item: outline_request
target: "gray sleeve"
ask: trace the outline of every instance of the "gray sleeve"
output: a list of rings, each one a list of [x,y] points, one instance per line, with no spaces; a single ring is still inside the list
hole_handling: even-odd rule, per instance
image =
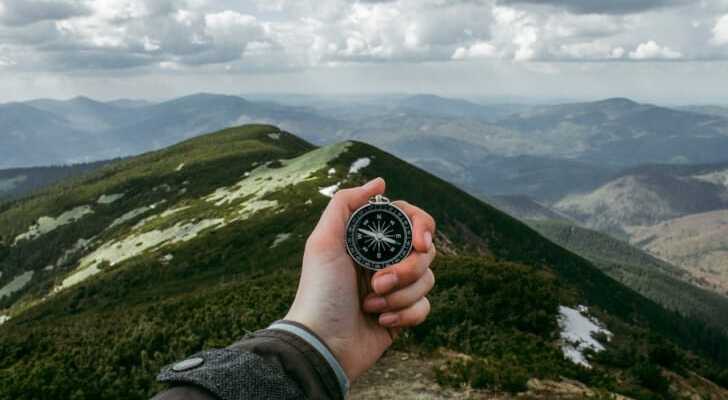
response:
[[[306,398],[295,382],[285,374],[283,370],[274,364],[251,352],[229,349],[215,349],[198,353],[181,362],[163,368],[157,378],[161,382],[179,385],[190,385],[202,388],[223,400],[279,399],[284,400]],[[194,400],[199,397],[189,397]]]
[[[278,321],[269,328],[248,335],[228,348],[206,350],[193,355],[184,360],[164,367],[157,378],[160,382],[171,384],[172,388],[155,396],[154,400],[203,400],[308,399],[344,399],[348,390],[348,381],[340,365],[324,342],[303,325],[288,321]]]

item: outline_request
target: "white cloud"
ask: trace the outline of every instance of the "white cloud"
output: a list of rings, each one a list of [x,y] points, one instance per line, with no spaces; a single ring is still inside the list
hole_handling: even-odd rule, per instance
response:
[[[570,44],[565,44],[560,46],[560,55],[566,58],[571,58],[575,60],[597,60],[618,59],[622,58],[625,52],[624,48],[620,47],[614,47],[610,44],[602,41],[594,41],[590,42],[582,42]]]
[[[451,58],[455,60],[476,59],[481,59],[492,58],[497,55],[497,51],[496,47],[489,43],[485,42],[477,42],[467,47],[460,47],[456,49]]]
[[[261,36],[263,31],[255,16],[249,15],[244,15],[234,11],[227,10],[219,13],[209,14],[205,15],[205,32],[216,40],[228,41],[246,42],[253,38]]]
[[[728,44],[728,14],[716,20],[714,16],[725,13],[711,0],[706,7],[682,7],[679,15],[673,8],[640,7],[636,12],[574,13],[576,4],[570,0],[551,2],[562,4],[559,8],[534,5],[534,1],[461,0],[457,1],[433,0],[362,1],[344,0],[255,0],[246,2],[195,0],[0,0],[0,42],[12,48],[12,53],[3,53],[4,72],[22,65],[25,71],[50,71],[54,73],[93,69],[133,69],[132,73],[144,74],[172,68],[204,72],[205,67],[237,74],[253,71],[266,73],[368,64],[442,62],[484,59],[550,63],[582,61],[596,62],[613,60],[636,61],[651,59],[683,61],[728,57],[717,45]],[[8,15],[13,15],[14,25],[8,25]],[[594,3],[590,7],[610,7]],[[51,7],[51,2],[65,5]],[[691,22],[680,25],[680,19]]]
[[[653,40],[639,44],[634,51],[629,52],[629,58],[636,60],[653,60],[666,59],[664,60],[678,59],[684,57],[681,53],[666,46],[661,46]]]
[[[719,18],[712,30],[712,34],[711,43],[715,45],[723,45],[728,44],[728,13]]]

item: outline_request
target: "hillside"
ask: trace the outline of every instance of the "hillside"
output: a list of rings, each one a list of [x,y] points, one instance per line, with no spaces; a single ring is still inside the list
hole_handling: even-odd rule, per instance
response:
[[[441,253],[434,267],[439,281],[432,295],[433,313],[426,323],[404,336],[395,349],[439,366],[428,374],[441,389],[461,391],[465,383],[480,393],[532,391],[539,381],[575,381],[597,393],[617,392],[638,399],[661,398],[677,390],[692,395],[726,396],[727,392],[709,381],[693,383],[698,375],[728,386],[728,340],[716,330],[668,311],[607,276],[589,262],[544,239],[527,226],[449,184],[374,147],[358,142],[344,142],[319,148],[272,126],[252,125],[205,135],[156,152],[113,163],[75,182],[61,183],[25,201],[0,206],[0,314],[4,323],[0,328],[0,398],[145,398],[159,389],[152,376],[161,365],[202,348],[226,345],[247,331],[260,328],[284,314],[294,293],[303,243],[329,200],[321,189],[351,186],[380,175],[387,180],[389,197],[406,199],[428,210],[438,221],[436,244]],[[350,165],[363,158],[371,160],[368,167],[353,172]]]
[[[580,221],[589,227],[619,235],[624,235],[635,227],[653,225],[674,218],[696,213],[728,208],[728,163],[707,165],[649,165],[626,170],[617,177],[592,191],[580,194],[566,196],[554,205],[556,209]]]
[[[640,227],[630,231],[632,243],[644,249],[657,257],[680,266],[683,270],[697,285],[711,289],[728,296],[728,210],[720,210],[676,218],[648,227]]]
[[[567,222],[571,220],[568,216],[553,210],[547,206],[537,202],[527,196],[521,195],[504,195],[502,196],[492,196],[486,197],[486,201],[500,210],[514,217],[523,221],[540,221],[547,220]]]
[[[109,161],[101,161],[92,163],[63,166],[58,166],[23,168],[0,170],[0,202],[19,198],[59,181],[91,171],[109,163]]]
[[[530,226],[549,239],[565,248],[590,260],[608,275],[636,291],[668,308],[715,325],[728,332],[728,320],[719,316],[728,315],[728,297],[699,288],[699,281],[683,269],[658,259],[623,241],[615,239],[605,234],[577,226],[571,223],[562,221],[533,220],[528,222]]]

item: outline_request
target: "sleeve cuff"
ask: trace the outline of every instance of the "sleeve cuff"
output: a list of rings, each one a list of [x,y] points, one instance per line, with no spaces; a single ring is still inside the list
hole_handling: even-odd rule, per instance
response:
[[[349,390],[349,380],[343,368],[330,349],[320,337],[302,324],[293,321],[281,320],[274,322],[267,329],[283,331],[296,336],[303,340],[316,350],[325,360],[333,371],[338,381],[339,387],[341,391],[342,398],[346,398]]]

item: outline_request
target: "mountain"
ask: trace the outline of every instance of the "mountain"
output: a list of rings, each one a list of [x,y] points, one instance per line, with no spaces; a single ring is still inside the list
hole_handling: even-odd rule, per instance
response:
[[[561,221],[568,222],[572,220],[569,217],[533,200],[527,196],[521,195],[506,195],[502,196],[492,196],[487,198],[488,203],[494,206],[504,212],[512,216],[521,220],[534,221]]]
[[[0,170],[0,202],[15,199],[26,196],[34,191],[44,188],[58,181],[79,175],[96,169],[110,162],[108,161],[101,161],[97,162],[84,164],[76,164],[68,166],[58,166],[26,168],[10,169]]]
[[[701,286],[696,278],[682,268],[658,259],[635,247],[626,242],[613,238],[606,234],[580,227],[566,221],[532,220],[527,223],[551,241],[591,261],[608,275],[636,291],[668,308],[713,324],[728,332],[728,320],[715,317],[721,315],[728,315],[728,297],[697,287]]]
[[[538,106],[513,105],[500,115],[492,106],[428,95],[420,95],[395,99],[386,99],[376,105],[342,104],[335,108],[320,107],[316,109],[323,115],[330,115],[342,122],[333,140],[362,140],[374,144],[473,192],[489,195],[527,195],[539,201],[554,202],[566,195],[593,190],[625,168],[652,163],[709,163],[725,161],[728,153],[728,119],[718,116],[639,103],[627,99],[619,98],[591,102]]]
[[[699,112],[693,109],[672,109],[619,98],[590,102],[549,105],[487,104],[426,94],[414,95],[344,96],[253,95],[249,98],[201,93],[159,103],[120,100],[105,103],[82,97],[66,100],[35,100],[21,104],[30,108],[1,120],[0,146],[8,155],[0,158],[0,168],[74,163],[121,157],[160,148],[199,134],[243,123],[270,123],[295,132],[314,144],[321,145],[347,140],[358,140],[373,144],[464,188],[473,193],[488,195],[526,195],[540,202],[553,203],[570,194],[591,191],[610,180],[622,169],[650,163],[711,163],[725,161],[728,153],[728,120],[716,113]],[[58,138],[42,139],[32,132],[58,132]]]
[[[408,96],[396,102],[396,110],[403,112],[412,112],[443,117],[460,118],[468,118],[487,121],[493,121],[507,116],[523,109],[525,106],[505,104],[484,105],[461,99],[449,98],[427,94],[421,94],[419,95]]]
[[[117,107],[124,108],[137,108],[151,105],[154,103],[149,101],[141,99],[118,99],[106,102],[106,104]]]
[[[60,117],[64,118],[66,122],[76,129],[91,132],[98,132],[103,131],[115,126],[126,123],[137,116],[134,110],[117,106],[112,104],[99,102],[86,97],[77,97],[66,101],[60,100],[42,99],[29,101],[24,104],[51,113]]]
[[[0,168],[59,165],[108,159],[136,154],[164,147],[184,139],[208,132],[251,121],[275,123],[288,129],[294,129],[301,132],[314,141],[333,134],[338,128],[337,121],[320,116],[309,109],[285,106],[273,103],[247,101],[239,97],[207,94],[197,94],[159,103],[117,101],[105,103],[82,97],[65,100],[40,99],[21,103],[0,104]]]
[[[84,161],[85,156],[93,152],[99,152],[105,139],[71,126],[65,117],[21,103],[0,104],[0,154],[0,167],[39,165],[64,164],[73,160]],[[100,152],[104,156],[109,156],[107,152]]]
[[[431,297],[432,315],[425,323],[404,335],[394,350],[364,381],[372,385],[354,387],[353,392],[401,389],[400,398],[419,398],[423,390],[404,385],[410,365],[427,389],[459,396],[522,393],[555,398],[556,389],[606,395],[617,393],[639,399],[660,398],[677,394],[718,398],[728,395],[728,339],[719,331],[699,321],[670,312],[602,273],[596,265],[550,242],[531,228],[448,183],[372,146],[354,140],[318,147],[273,126],[251,125],[201,136],[167,148],[109,164],[85,177],[55,185],[29,199],[0,205],[0,353],[0,398],[147,398],[161,388],[152,379],[161,365],[206,347],[227,345],[248,331],[262,327],[284,314],[294,294],[305,240],[329,200],[324,189],[360,184],[378,175],[387,179],[389,197],[406,199],[428,210],[438,220],[436,272],[438,283]],[[369,166],[353,172],[350,166],[367,157]]]
[[[650,227],[640,227],[631,232],[631,241],[655,256],[682,267],[684,271],[697,285],[711,289],[728,296],[728,209],[690,215],[668,220]]]
[[[678,107],[677,109],[690,112],[715,116],[726,118],[728,118],[728,107],[722,106],[714,106],[706,105],[704,106],[690,106]]]
[[[689,163],[707,163],[725,161],[725,156],[728,152],[728,120],[722,117],[678,110],[634,102],[628,99],[616,98],[588,103],[577,103],[538,107],[534,107],[525,112],[498,121],[498,125],[535,139],[543,146],[552,146],[552,154],[598,164],[621,166],[633,166],[638,164],[678,162]]]
[[[626,170],[614,179],[590,192],[570,195],[555,204],[555,208],[592,228],[624,236],[637,227],[653,225],[674,218],[687,215],[728,208],[728,163],[705,165],[648,165]]]

